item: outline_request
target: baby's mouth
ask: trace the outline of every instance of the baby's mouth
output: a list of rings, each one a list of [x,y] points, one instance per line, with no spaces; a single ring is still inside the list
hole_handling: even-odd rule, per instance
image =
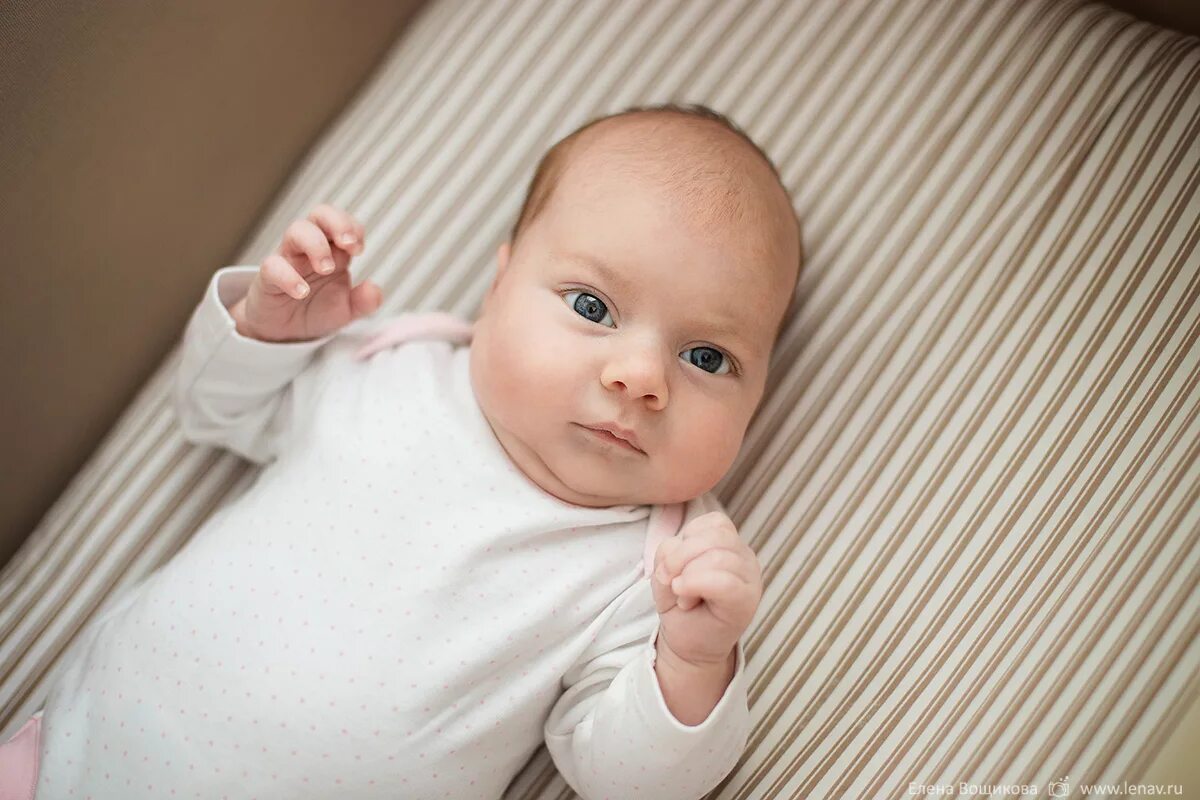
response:
[[[596,437],[598,441],[605,442],[632,454],[646,455],[644,451],[624,439],[613,434],[606,430],[594,428],[585,425],[574,423],[590,434]]]

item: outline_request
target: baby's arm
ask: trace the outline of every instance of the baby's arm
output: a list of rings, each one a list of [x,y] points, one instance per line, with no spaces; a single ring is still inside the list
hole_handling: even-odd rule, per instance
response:
[[[324,204],[289,225],[278,248],[257,267],[226,267],[216,272],[187,326],[172,396],[185,438],[195,443],[223,446],[259,464],[276,459],[298,412],[306,401],[307,383],[317,383],[312,364],[316,352],[344,327],[374,312],[382,302],[379,287],[366,280],[352,287],[348,262],[365,247],[364,227],[347,212]]]
[[[701,723],[689,726],[676,718],[666,704],[655,668],[659,621],[648,578],[626,589],[603,613],[607,618],[593,642],[562,677],[563,690],[544,724],[545,742],[555,764],[570,786],[584,799],[653,797],[657,800],[699,800],[735,768],[751,733],[745,657],[741,642],[737,643],[735,673],[716,705]],[[695,500],[688,505],[685,522],[709,509]]]
[[[739,642],[735,675],[716,706],[702,723],[689,727],[675,718],[665,704],[653,665],[657,624],[653,635],[619,645],[568,672],[564,680],[565,689],[544,725],[546,747],[563,778],[583,799],[652,797],[661,800],[700,800],[733,770],[744,751],[750,732],[744,653]]]
[[[244,297],[259,268],[251,266],[233,266],[220,269],[212,277],[202,300],[192,314],[184,336],[181,359],[173,387],[173,401],[185,438],[193,443],[220,446],[233,451],[254,462],[262,464],[274,460],[290,426],[297,399],[295,381],[310,365],[316,353],[335,333],[303,342],[266,342],[239,334],[230,309]]]

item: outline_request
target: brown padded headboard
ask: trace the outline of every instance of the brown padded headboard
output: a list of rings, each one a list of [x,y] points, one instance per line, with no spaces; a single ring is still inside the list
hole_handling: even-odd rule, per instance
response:
[[[311,0],[261,0],[168,4],[7,1],[0,10],[0,230],[6,279],[0,298],[4,375],[0,442],[0,565],[6,563],[167,354],[211,273],[230,259],[321,131],[338,115],[420,7],[423,0],[360,0],[352,5]]]

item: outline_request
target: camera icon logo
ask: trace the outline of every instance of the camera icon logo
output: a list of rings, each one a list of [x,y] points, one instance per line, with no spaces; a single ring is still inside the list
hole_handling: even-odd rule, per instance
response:
[[[1048,785],[1048,794],[1050,797],[1061,798],[1067,797],[1070,793],[1069,776],[1064,776],[1056,781],[1051,781]]]

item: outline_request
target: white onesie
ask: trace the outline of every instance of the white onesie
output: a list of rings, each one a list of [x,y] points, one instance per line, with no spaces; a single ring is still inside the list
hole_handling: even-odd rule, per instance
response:
[[[679,723],[665,704],[653,667],[658,618],[643,561],[649,517],[662,507],[641,505],[588,508],[567,503],[542,490],[510,462],[478,406],[469,381],[469,347],[450,341],[411,341],[357,361],[351,356],[380,321],[367,318],[311,343],[267,343],[240,336],[227,310],[244,294],[258,267],[229,267],[216,271],[186,330],[175,398],[185,435],[194,442],[223,446],[265,466],[247,491],[214,513],[176,555],[88,625],[58,667],[44,711],[37,800],[131,798],[498,798],[543,740],[566,781],[587,800],[695,800],[717,785],[736,765],[749,734],[744,652],[738,643],[734,678],[708,719],[695,727]],[[686,504],[683,521],[721,506],[708,494]]]

